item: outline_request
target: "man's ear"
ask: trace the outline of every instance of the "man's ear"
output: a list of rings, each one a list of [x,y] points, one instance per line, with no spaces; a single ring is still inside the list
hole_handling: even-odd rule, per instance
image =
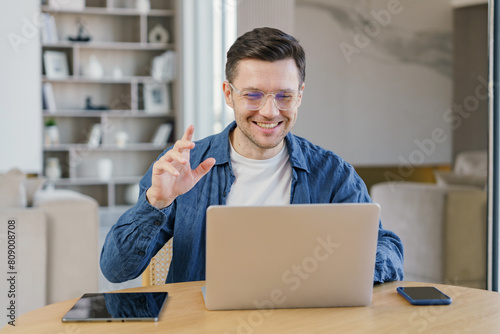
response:
[[[301,104],[301,100],[302,101],[303,94],[305,87],[305,83],[302,83],[301,87],[299,91],[300,91],[299,100],[297,106],[298,108]]]
[[[234,108],[232,99],[231,94],[231,87],[228,81],[224,81],[223,84],[223,91],[226,103],[229,107]]]

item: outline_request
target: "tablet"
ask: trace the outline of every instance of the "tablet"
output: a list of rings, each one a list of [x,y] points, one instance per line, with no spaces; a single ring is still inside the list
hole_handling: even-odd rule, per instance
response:
[[[62,322],[96,322],[100,321],[109,322],[117,321],[121,322],[130,321],[158,321],[159,316],[168,296],[168,292],[143,292],[139,293],[90,293],[84,294],[66,314],[62,319]]]

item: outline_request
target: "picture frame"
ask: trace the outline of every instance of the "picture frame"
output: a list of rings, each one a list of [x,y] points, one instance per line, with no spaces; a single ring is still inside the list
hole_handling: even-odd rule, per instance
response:
[[[169,92],[165,83],[160,83],[154,82],[152,83],[143,83],[143,90],[144,112],[148,114],[168,114],[170,109],[170,97]]]
[[[45,72],[47,79],[63,79],[69,77],[69,72],[68,61],[67,56],[65,52],[55,51],[45,51],[43,55],[44,60]]]

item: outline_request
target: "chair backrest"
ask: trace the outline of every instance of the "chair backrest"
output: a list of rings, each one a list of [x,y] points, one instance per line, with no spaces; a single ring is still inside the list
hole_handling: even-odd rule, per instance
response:
[[[171,238],[158,252],[151,260],[147,268],[142,275],[142,286],[158,285],[165,284],[170,265],[172,258],[172,248],[173,238]]]

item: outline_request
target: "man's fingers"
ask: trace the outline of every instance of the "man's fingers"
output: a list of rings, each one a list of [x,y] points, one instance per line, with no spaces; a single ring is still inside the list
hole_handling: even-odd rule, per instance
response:
[[[194,142],[187,140],[182,139],[177,141],[176,142],[172,150],[181,151],[181,150],[190,149],[194,148]]]
[[[164,174],[166,172],[172,175],[173,176],[179,176],[179,171],[173,166],[168,162],[162,160],[158,160],[155,164],[153,170],[153,174],[158,175]]]
[[[194,127],[193,125],[189,125],[184,134],[182,138],[182,140],[186,140],[191,141],[194,131]]]
[[[175,150],[171,150],[167,152],[160,160],[168,162],[172,162],[175,161],[181,164],[185,164],[188,162],[187,160],[179,151]]]
[[[197,176],[198,180],[210,171],[210,169],[214,166],[216,161],[215,160],[214,158],[208,158],[199,165],[194,171]]]

